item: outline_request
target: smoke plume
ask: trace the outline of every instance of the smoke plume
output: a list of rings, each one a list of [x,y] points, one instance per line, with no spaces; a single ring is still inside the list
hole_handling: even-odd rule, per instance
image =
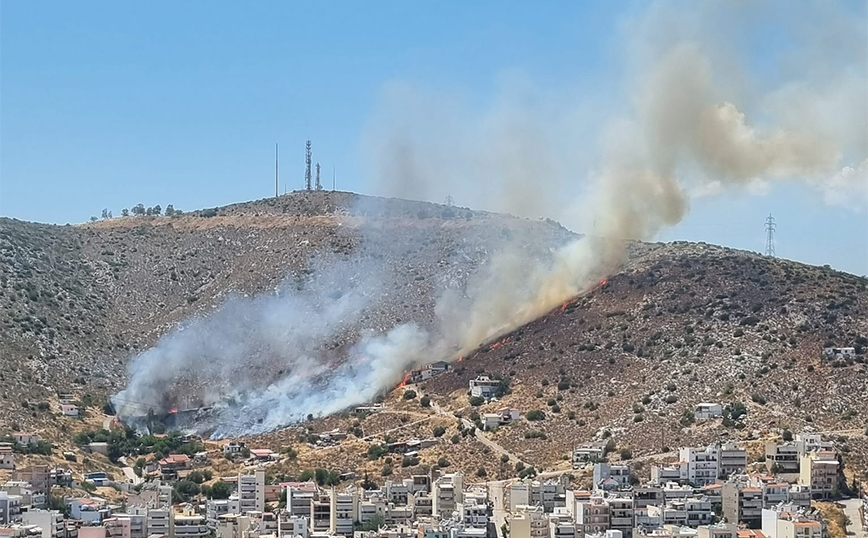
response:
[[[482,114],[456,100],[398,83],[388,86],[363,147],[372,157],[372,189],[384,195],[442,201],[450,194],[463,204],[530,217],[551,216],[584,233],[583,237],[545,255],[531,255],[506,241],[462,289],[444,289],[436,304],[436,326],[424,329],[409,323],[359,333],[358,344],[343,350],[325,345],[376,296],[379,284],[359,275],[383,274],[349,267],[342,262],[323,266],[301,292],[289,285],[273,296],[229,299],[218,312],[182,326],[131,362],[129,387],[115,398],[123,416],[140,413],[141,406],[165,401],[168,385],[215,377],[208,403],[226,409],[213,423],[217,437],[271,430],[312,414],[319,417],[368,400],[399,382],[404,370],[425,361],[455,358],[455,345],[465,351],[536,318],[592,286],[624,262],[629,241],[654,239],[662,229],[678,224],[690,209],[690,196],[787,181],[818,189],[829,204],[868,205],[868,120],[865,17],[827,3],[774,6],[749,2],[656,3],[623,27],[624,86],[587,97],[572,89],[540,91],[516,74],[502,79],[503,93]],[[756,81],[740,46],[749,34],[765,32],[770,21],[779,21],[794,43],[777,76]],[[263,384],[263,373],[276,369],[282,373]]]

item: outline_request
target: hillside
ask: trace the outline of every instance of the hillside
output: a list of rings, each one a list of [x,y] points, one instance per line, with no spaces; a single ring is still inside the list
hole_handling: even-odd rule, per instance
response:
[[[516,461],[543,469],[568,469],[564,459],[575,444],[610,437],[633,458],[671,454],[671,447],[727,438],[753,440],[752,453],[759,454],[762,439],[778,438],[784,429],[822,431],[839,440],[850,468],[868,470],[868,371],[864,351],[868,343],[868,294],[865,279],[836,271],[704,244],[634,245],[629,262],[598,288],[463,358],[453,371],[419,385],[395,390],[380,413],[340,414],[247,439],[252,445],[296,450],[297,456],[274,470],[289,476],[316,465],[379,475],[385,471],[383,458],[366,459],[369,447],[387,440],[434,437],[440,440],[404,469],[398,456],[387,471],[398,476],[443,463],[471,474],[484,467],[488,477],[514,477]],[[81,424],[59,417],[53,404],[57,390],[93,395],[93,415],[106,395],[124,387],[126,363],[184,320],[210,312],[230,296],[259,294],[302,284],[307,276],[339,263],[349,268],[340,276],[363,283],[373,272],[379,283],[363,322],[347,325],[333,348],[349,346],[364,328],[384,329],[406,321],[431,325],[438,289],[459,288],[506,242],[518,243],[529,256],[543,253],[575,236],[556,224],[418,202],[362,197],[347,193],[314,192],[203,210],[178,217],[128,217],[75,226],[52,226],[0,219],[0,309],[3,395],[9,411],[0,416],[0,431],[33,430],[66,446]],[[475,438],[457,417],[470,421],[506,406],[544,412],[544,420],[525,420]],[[510,392],[499,401],[471,407],[467,382],[480,374],[509,379]],[[701,401],[744,405],[748,414],[736,421],[696,423],[688,411]],[[354,433],[337,447],[313,448],[306,442],[311,434],[335,428]],[[853,361],[822,359],[823,346],[856,346],[860,353]],[[422,394],[432,399],[429,408],[419,404]]]
[[[292,445],[304,456],[288,466],[288,472],[340,460],[344,471],[359,468],[378,475],[383,461],[365,461],[366,446],[391,439],[430,438],[438,425],[447,428],[436,447],[422,451],[419,464],[431,467],[445,454],[453,466],[473,475],[482,466],[489,477],[514,477],[516,460],[547,470],[571,468],[564,460],[576,444],[611,438],[616,444],[615,460],[624,449],[631,458],[672,457],[674,447],[728,439],[747,441],[752,456],[760,457],[764,440],[780,439],[783,431],[818,431],[839,442],[849,470],[868,471],[868,365],[865,360],[868,329],[868,294],[865,279],[826,269],[703,244],[652,245],[596,290],[509,334],[499,344],[484,346],[457,365],[455,370],[416,386],[396,390],[387,402],[386,410],[372,416],[352,415],[304,424],[310,431],[357,430],[371,441],[349,452],[345,447],[304,451],[298,439],[309,431],[296,428],[250,439],[275,449]],[[482,434],[508,452],[506,456],[461,431],[455,415],[475,420],[477,413],[491,413],[508,406],[522,411],[522,421]],[[468,381],[479,375],[510,379],[511,392],[497,401],[472,408],[468,396]],[[699,401],[744,405],[747,413],[740,420],[696,422],[690,412]],[[853,361],[822,359],[823,346],[856,346],[860,353]],[[418,398],[402,400],[405,389],[431,397],[431,408],[421,408]],[[544,412],[544,420],[528,421],[525,414],[533,409]],[[409,474],[418,467],[399,468],[394,464],[394,474]]]
[[[311,272],[340,260],[352,279],[374,268],[382,278],[378,296],[366,317],[366,327],[390,327],[400,320],[413,320],[424,325],[433,319],[433,292],[444,287],[459,287],[505,236],[538,250],[564,242],[571,234],[553,223],[526,220],[428,203],[364,197],[349,193],[312,192],[204,210],[177,217],[122,217],[76,226],[53,226],[0,218],[0,321],[4,330],[0,345],[0,373],[8,412],[0,415],[0,432],[14,429],[37,430],[59,426],[54,404],[57,391],[69,391],[80,397],[91,394],[98,410],[107,394],[124,387],[126,362],[184,319],[206,313],[232,295],[254,295],[275,290],[284,282],[299,283]],[[348,327],[345,339],[351,341],[359,327]]]

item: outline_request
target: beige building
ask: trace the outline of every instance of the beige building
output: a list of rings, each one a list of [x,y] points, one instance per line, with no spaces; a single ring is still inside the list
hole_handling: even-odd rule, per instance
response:
[[[799,484],[810,486],[813,499],[827,499],[837,496],[840,490],[840,465],[837,459],[837,453],[833,450],[819,450],[803,455],[800,461],[800,471]]]

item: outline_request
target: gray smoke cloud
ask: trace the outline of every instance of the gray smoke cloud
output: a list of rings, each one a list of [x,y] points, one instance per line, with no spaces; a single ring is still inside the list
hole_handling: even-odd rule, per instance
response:
[[[450,194],[463,204],[530,217],[551,216],[586,235],[544,255],[532,255],[505,242],[464,288],[444,290],[436,303],[436,327],[423,328],[407,323],[360,333],[356,346],[324,352],[341,327],[354,323],[381,285],[362,276],[347,280],[341,262],[320,269],[323,275],[300,292],[291,286],[274,296],[228,300],[218,312],[184,325],[131,362],[129,387],[115,398],[123,416],[139,413],[142,403],[165,402],[171,387],[215,375],[206,403],[226,408],[211,425],[218,437],[271,430],[311,414],[319,417],[369,400],[398,382],[404,371],[427,360],[450,359],[542,315],[588,289],[624,262],[628,241],[653,239],[661,230],[683,220],[693,196],[712,196],[725,190],[797,180],[818,189],[829,204],[868,206],[868,119],[865,14],[846,13],[840,5],[827,3],[772,6],[758,2],[706,2],[685,4],[657,3],[623,26],[624,87],[602,95],[580,96],[573,89],[541,91],[514,73],[500,81],[504,89],[491,108],[479,113],[460,101],[398,83],[388,86],[363,146],[371,161],[372,189],[384,195],[441,201]],[[755,83],[738,46],[759,21],[779,21],[795,40],[780,79]],[[338,297],[331,294],[335,281],[352,282]],[[383,271],[356,271],[368,275]]]

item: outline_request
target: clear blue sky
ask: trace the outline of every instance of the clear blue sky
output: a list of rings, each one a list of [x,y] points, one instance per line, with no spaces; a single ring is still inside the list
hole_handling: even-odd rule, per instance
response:
[[[329,184],[334,165],[340,190],[367,191],[359,148],[384,87],[397,79],[421,87],[456,88],[482,104],[492,96],[501,73],[519,70],[544,87],[618,80],[616,51],[622,22],[644,7],[642,2],[437,2],[150,2],[3,2],[0,6],[0,215],[52,223],[83,222],[106,206],[115,213],[139,203],[194,209],[265,197],[273,193],[273,143],[281,144],[281,177],[291,189],[303,186],[303,141],[310,138]],[[811,189],[789,185],[762,196],[736,194],[695,202],[692,214],[662,239],[700,240],[759,251],[764,248],[763,220],[770,211],[779,220],[778,255],[815,264],[827,264],[859,274],[868,273],[868,223],[865,212],[824,206]],[[754,68],[763,71],[776,50],[787,47],[770,32],[768,42],[749,42],[744,47],[756,48]]]

